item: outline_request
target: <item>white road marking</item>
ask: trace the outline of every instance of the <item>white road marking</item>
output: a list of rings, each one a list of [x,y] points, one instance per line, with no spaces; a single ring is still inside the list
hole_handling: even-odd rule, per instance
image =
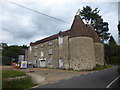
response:
[[[119,76],[113,80],[107,87],[108,89],[120,76]]]

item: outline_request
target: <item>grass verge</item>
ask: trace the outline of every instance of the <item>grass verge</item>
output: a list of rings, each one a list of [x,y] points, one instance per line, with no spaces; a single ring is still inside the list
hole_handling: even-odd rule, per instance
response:
[[[28,76],[28,77],[17,79],[11,79],[11,80],[7,78],[9,78],[13,77],[11,78],[23,76],[27,76],[26,73],[18,71],[12,70],[3,70],[2,73],[2,77],[3,75],[2,80],[2,90],[14,89],[15,90],[22,90],[28,88],[30,88],[36,85],[32,82],[31,77]]]
[[[12,70],[3,70],[2,73],[2,78],[8,78],[21,76],[27,76],[26,73],[18,71]]]
[[[96,67],[92,70],[96,71],[101,70],[112,67],[112,65],[105,65],[107,66],[101,65],[96,65]]]

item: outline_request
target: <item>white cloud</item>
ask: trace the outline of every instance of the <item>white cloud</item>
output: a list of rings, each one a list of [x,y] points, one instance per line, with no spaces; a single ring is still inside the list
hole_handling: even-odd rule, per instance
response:
[[[102,2],[102,3],[97,1],[93,2],[88,2],[88,0],[87,1],[86,3],[85,1],[81,2],[80,0],[38,0],[38,3],[37,0],[22,0],[18,1],[8,0],[9,1],[15,2],[19,4],[30,8],[38,11],[49,15],[60,19],[65,21],[69,23],[64,23],[50,18],[39,14],[21,7],[4,1],[1,6],[2,6],[2,13],[0,16],[0,23],[2,24],[3,30],[4,31],[0,31],[0,32],[2,35],[2,39],[9,44],[20,44],[18,45],[26,44],[28,45],[31,41],[35,41],[45,37],[48,36],[52,35],[59,32],[60,30],[63,31],[67,30],[69,29],[75,14],[79,8],[82,9],[82,7],[88,5],[94,8],[98,7],[99,10],[100,8],[100,15],[102,15],[104,21],[107,21],[109,24],[111,34],[112,33],[116,40],[117,40],[117,26],[116,28],[117,22],[117,8],[116,3]]]

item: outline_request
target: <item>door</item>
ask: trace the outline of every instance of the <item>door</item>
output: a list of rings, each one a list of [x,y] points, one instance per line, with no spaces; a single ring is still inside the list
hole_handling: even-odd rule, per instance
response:
[[[64,68],[64,63],[62,59],[60,59],[59,62],[59,68]]]
[[[45,67],[45,60],[40,60],[40,67]]]

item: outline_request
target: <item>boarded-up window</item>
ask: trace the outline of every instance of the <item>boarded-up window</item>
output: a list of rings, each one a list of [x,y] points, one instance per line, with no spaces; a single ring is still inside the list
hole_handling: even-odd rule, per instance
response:
[[[63,43],[63,37],[58,37],[58,45],[62,45]]]
[[[45,56],[44,55],[44,54],[41,50],[41,57]]]
[[[49,49],[48,52],[49,55],[53,54],[53,50],[51,49]]]
[[[52,41],[47,44],[50,46],[54,43]]]
[[[49,59],[48,60],[48,65],[52,65],[52,58],[51,58]]]
[[[35,56],[37,56],[37,52],[35,52]]]
[[[29,48],[30,53],[32,50],[31,45]]]
[[[41,49],[43,47],[42,43],[41,45]]]

